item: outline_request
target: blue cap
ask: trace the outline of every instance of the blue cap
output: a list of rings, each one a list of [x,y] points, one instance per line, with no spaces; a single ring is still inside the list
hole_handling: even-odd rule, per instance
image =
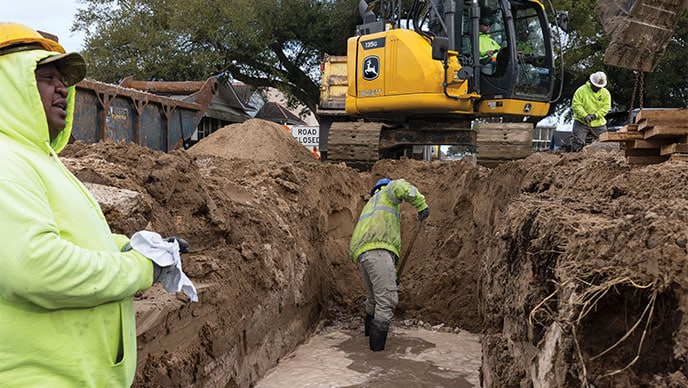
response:
[[[379,180],[378,180],[374,187],[372,189],[370,193],[370,194],[372,197],[375,193],[377,191],[383,186],[389,185],[388,184],[392,181],[388,178],[383,178]]]

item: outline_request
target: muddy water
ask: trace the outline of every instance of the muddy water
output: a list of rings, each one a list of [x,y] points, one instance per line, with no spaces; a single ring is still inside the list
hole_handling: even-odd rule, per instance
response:
[[[285,357],[273,371],[255,385],[256,388],[310,387],[378,387],[386,388],[409,387],[445,387],[462,388],[479,387],[479,370],[481,359],[479,336],[468,333],[441,332],[419,329],[392,327],[389,334],[385,350],[381,352],[371,352],[368,347],[368,340],[363,334],[362,330],[340,329],[332,328],[323,330],[291,354]]]

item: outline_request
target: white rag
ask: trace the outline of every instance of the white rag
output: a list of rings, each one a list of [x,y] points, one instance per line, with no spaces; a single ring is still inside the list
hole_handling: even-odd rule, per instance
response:
[[[165,240],[157,233],[149,231],[139,231],[132,236],[130,243],[133,249],[138,251],[161,267],[168,267],[167,270],[162,272],[159,280],[167,292],[174,293],[182,291],[190,298],[192,302],[197,302],[198,298],[196,290],[193,284],[182,270],[181,258],[179,252],[179,245],[177,241],[170,242]]]

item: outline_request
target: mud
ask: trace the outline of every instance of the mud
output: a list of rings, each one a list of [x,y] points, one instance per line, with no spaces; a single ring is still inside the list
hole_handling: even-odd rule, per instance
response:
[[[464,388],[479,387],[479,370],[481,357],[479,336],[465,332],[440,331],[394,325],[390,328],[389,343],[384,352],[369,352],[367,339],[360,328],[360,321],[345,326],[339,325],[325,328],[294,352],[284,357],[273,371],[256,384],[255,388],[277,388],[286,386],[311,387],[443,387]]]
[[[348,241],[371,184],[383,176],[408,179],[426,195],[432,212],[416,241],[401,284],[397,320],[416,319],[473,333],[482,337],[481,385],[487,387],[518,386],[688,386],[686,301],[688,190],[688,169],[683,161],[647,166],[627,165],[621,151],[589,148],[578,154],[538,154],[490,169],[463,162],[379,161],[370,172],[360,173],[341,164],[320,163],[304,154],[278,126],[257,120],[226,127],[187,150],[163,154],[131,144],[70,144],[61,156],[66,165],[96,193],[114,232],[131,234],[143,228],[186,238],[191,244],[191,253],[184,255],[184,269],[199,289],[200,303],[190,303],[184,295],[166,295],[157,285],[136,297],[139,357],[134,387],[248,387],[260,380],[299,345],[307,342],[317,329],[343,317],[360,317],[363,293],[357,271],[347,256]],[[413,208],[404,203],[402,207],[402,237],[406,243],[418,223]]]

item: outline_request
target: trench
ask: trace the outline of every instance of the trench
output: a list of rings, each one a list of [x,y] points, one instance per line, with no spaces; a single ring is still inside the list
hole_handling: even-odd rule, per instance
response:
[[[642,168],[626,165],[623,154],[606,151],[595,154],[540,154],[488,170],[463,162],[430,163],[411,160],[377,162],[370,173],[360,173],[340,165],[287,163],[271,161],[225,160],[176,154],[162,156],[143,149],[119,145],[95,146],[81,160],[68,166],[84,181],[138,192],[141,200],[132,206],[111,205],[112,193],[101,204],[113,231],[129,234],[144,228],[183,235],[193,246],[184,260],[184,270],[198,287],[200,303],[191,303],[182,295],[167,295],[157,286],[136,296],[138,355],[134,387],[245,387],[269,383],[285,364],[321,351],[308,350],[324,343],[324,355],[354,377],[340,386],[370,385],[373,371],[393,369],[389,362],[414,362],[436,385],[467,382],[474,386],[477,369],[481,386],[688,386],[686,304],[686,223],[688,219],[688,173],[681,162]],[[426,194],[432,212],[420,233],[399,287],[400,297],[394,318],[400,330],[389,339],[390,352],[371,354],[361,333],[363,293],[358,272],[347,256],[348,241],[371,184],[382,176],[404,177]],[[461,364],[470,365],[470,371],[456,371],[441,364],[458,356],[451,352],[433,359],[427,355],[452,342],[451,350],[470,354]],[[412,207],[402,204],[402,238],[412,235],[418,224]],[[429,327],[404,327],[404,321],[423,321]],[[474,335],[475,341],[454,342],[456,335]],[[423,335],[448,335],[433,343]],[[344,328],[335,324],[341,320],[354,322]],[[470,351],[479,339],[480,353]],[[432,331],[440,325],[450,332]]]

